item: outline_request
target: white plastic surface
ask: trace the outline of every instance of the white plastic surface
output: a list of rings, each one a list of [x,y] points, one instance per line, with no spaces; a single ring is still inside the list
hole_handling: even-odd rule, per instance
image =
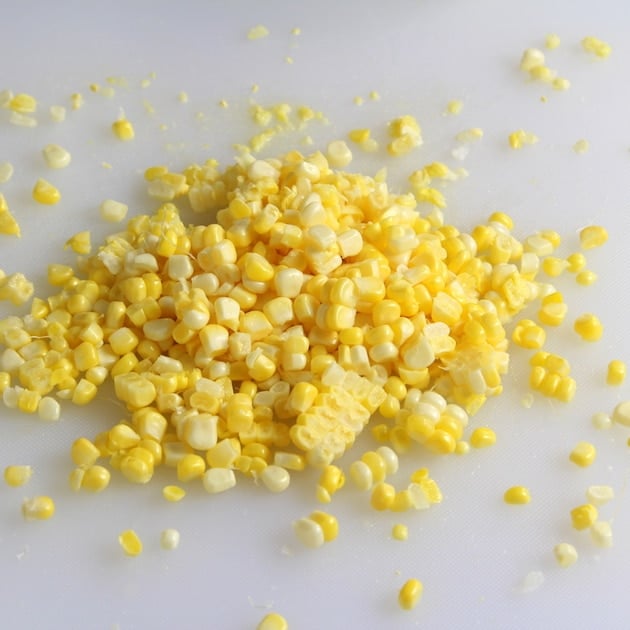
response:
[[[448,222],[467,230],[497,209],[513,215],[518,237],[546,227],[563,233],[565,255],[578,249],[577,230],[592,222],[608,226],[609,244],[586,255],[599,280],[591,288],[578,287],[570,275],[559,280],[571,312],[564,327],[549,332],[548,349],[570,357],[579,392],[569,406],[536,396],[530,410],[520,404],[527,391],[527,352],[515,349],[503,396],[489,402],[473,421],[497,430],[497,446],[462,457],[439,458],[417,451],[404,459],[400,480],[417,466],[427,465],[444,492],[444,503],[425,512],[398,515],[373,513],[365,496],[345,488],[329,507],[340,520],[340,538],[316,551],[300,548],[291,531],[291,522],[319,507],[314,498],[315,472],[295,475],[290,490],[278,496],[244,481],[226,495],[209,496],[197,485],[180,504],[167,504],[159,492],[172,473],[162,470],[148,486],[134,487],[117,478],[103,495],[73,494],[67,487],[70,442],[80,435],[93,436],[125,415],[106,390],[98,403],[82,409],[64,404],[62,422],[48,425],[5,409],[0,410],[0,467],[20,462],[34,465],[36,475],[24,489],[0,488],[0,625],[5,628],[159,629],[174,628],[253,629],[270,608],[284,614],[293,630],[411,628],[626,628],[630,533],[628,428],[594,429],[589,418],[630,395],[628,384],[615,389],[604,384],[607,361],[616,357],[630,361],[629,222],[630,115],[628,8],[624,1],[506,1],[280,2],[13,2],[2,7],[2,88],[32,93],[44,104],[37,129],[14,127],[0,109],[0,159],[14,162],[14,179],[0,186],[23,229],[23,238],[0,237],[0,269],[26,272],[45,294],[45,264],[73,260],[62,246],[72,233],[91,228],[95,243],[116,228],[99,218],[98,205],[109,197],[129,204],[131,216],[157,207],[145,194],[142,172],[149,165],[164,163],[175,169],[213,156],[228,164],[234,143],[246,141],[258,130],[248,118],[248,102],[306,104],[324,112],[331,124],[313,123],[264,149],[267,156],[291,147],[309,151],[301,140],[311,134],[316,149],[356,127],[369,126],[383,140],[388,119],[409,112],[423,125],[424,145],[404,159],[358,156],[351,168],[371,173],[386,165],[393,187],[402,187],[409,172],[435,159],[469,169],[470,177],[446,187]],[[617,497],[600,511],[613,524],[614,548],[596,549],[586,533],[571,529],[569,509],[584,502],[589,484],[612,484]],[[562,47],[548,53],[548,64],[572,81],[566,93],[527,80],[517,67],[524,48],[540,46],[549,32],[559,33]],[[19,509],[23,496],[49,492],[57,502],[57,515],[49,522],[23,523]],[[572,319],[585,311],[597,312],[606,328],[599,344],[583,343],[571,330]],[[36,177],[48,178],[60,187],[64,200],[56,207],[38,207],[29,196]],[[424,598],[413,612],[399,610],[396,592],[409,576],[425,582]],[[40,150],[53,141],[72,152],[73,163],[63,171],[48,171]],[[451,156],[456,132],[475,126],[485,131],[461,164]],[[87,103],[59,125],[48,121],[47,105],[68,103],[71,92],[82,92]],[[581,439],[598,447],[596,464],[585,470],[568,463],[568,452]],[[137,127],[133,143],[118,143],[109,129],[121,106]],[[118,532],[133,527],[145,542],[144,554],[125,558],[117,544]],[[578,43],[586,35],[596,35],[613,44],[613,55],[603,62],[584,52]],[[562,540],[575,544],[581,557],[570,570],[556,567],[551,548]],[[87,88],[111,75],[128,77],[129,85],[109,100]],[[534,499],[528,506],[507,506],[501,501],[505,488],[517,484],[529,485]],[[508,149],[507,134],[520,128],[537,133],[541,142],[518,152]],[[182,532],[177,551],[160,549],[160,532],[170,526]],[[398,521],[410,526],[408,542],[391,540],[391,526]],[[533,570],[546,578],[533,592],[523,593],[523,583]],[[447,102],[457,97],[465,103],[460,116],[443,116]],[[271,30],[266,39],[249,41],[245,34],[258,23]],[[571,148],[582,137],[590,142],[590,151],[579,156]],[[367,435],[345,461],[373,442]],[[176,96],[183,89],[190,97],[185,105]],[[14,312],[2,303],[0,317]],[[156,72],[145,89],[139,83]]]

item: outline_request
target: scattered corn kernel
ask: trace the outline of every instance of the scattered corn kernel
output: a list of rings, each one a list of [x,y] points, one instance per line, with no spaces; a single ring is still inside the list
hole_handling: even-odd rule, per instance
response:
[[[475,448],[484,448],[492,445],[496,443],[496,434],[492,429],[485,427],[477,427],[472,433],[470,437],[470,445]]]
[[[585,442],[579,442],[571,452],[569,456],[570,461],[581,467],[588,467],[593,463],[596,457],[596,449],[591,443]]]
[[[128,207],[126,204],[109,199],[101,204],[99,209],[101,218],[109,222],[120,222],[124,220],[128,211]]]
[[[0,162],[0,184],[3,184],[9,181],[12,177],[14,172],[14,168],[12,164],[8,161]]]
[[[21,235],[21,229],[16,219],[10,211],[7,203],[3,195],[0,192],[0,234],[10,235],[20,237]]]
[[[593,36],[587,36],[582,39],[581,43],[584,50],[592,53],[601,58],[607,58],[611,54],[612,50],[611,46],[605,42]]]
[[[256,627],[256,630],[288,630],[288,623],[284,617],[278,613],[273,612],[266,614]]]
[[[609,522],[603,521],[597,521],[591,525],[590,530],[591,538],[597,547],[608,548],[613,547],[613,539],[612,528]]]
[[[588,152],[590,145],[588,141],[584,139],[579,139],[573,146],[573,150],[575,153],[582,154]]]
[[[589,286],[595,283],[597,279],[597,275],[595,272],[588,270],[582,270],[576,275],[576,279],[577,283],[583,286]]]
[[[47,164],[51,168],[60,169],[65,168],[71,163],[71,154],[65,149],[59,145],[55,144],[47,144],[42,151],[43,156]]]
[[[61,193],[54,185],[45,180],[40,178],[37,181],[33,189],[32,194],[33,199],[38,203],[45,205],[56,205],[61,199]]]
[[[551,50],[559,47],[561,42],[560,38],[557,34],[553,33],[554,34],[548,34],[545,39],[545,47]]]
[[[575,547],[569,543],[559,543],[554,547],[553,552],[558,565],[563,568],[567,568],[575,564],[578,558],[578,553]]]
[[[322,546],[325,543],[324,532],[320,524],[311,518],[301,518],[293,522],[293,531],[300,542],[305,546],[311,548],[317,548]]]
[[[509,504],[526,504],[531,501],[531,497],[530,492],[528,488],[523,486],[513,486],[506,490],[504,494],[504,501]]]
[[[608,239],[608,234],[606,229],[601,226],[593,225],[582,228],[579,233],[579,238],[582,249],[587,250],[599,247],[606,243]]]
[[[620,360],[613,360],[608,363],[606,382],[610,385],[621,385],[625,381],[627,368],[625,363]]]
[[[12,487],[17,487],[25,485],[31,479],[33,472],[33,468],[28,465],[10,465],[5,468],[4,473],[4,477],[6,484]]]
[[[280,466],[274,465],[267,465],[260,476],[263,483],[271,492],[281,492],[287,489],[290,483],[290,475],[288,471]]]
[[[521,129],[516,131],[509,134],[508,139],[509,144],[512,149],[519,149],[526,145],[531,145],[536,143],[539,141],[538,137],[534,134]]]
[[[51,497],[45,496],[35,496],[35,497],[25,499],[22,504],[22,513],[25,520],[48,520],[55,514],[55,505]]]
[[[169,528],[162,531],[160,537],[160,545],[162,549],[169,550],[174,550],[178,548],[180,541],[180,533],[177,529]]]
[[[579,316],[574,323],[574,329],[585,341],[598,341],[603,336],[603,325],[597,316],[590,313]]]
[[[182,488],[178,486],[172,485],[163,486],[162,493],[165,499],[170,502],[178,502],[182,500],[186,495],[186,491]]]
[[[392,538],[399,541],[406,541],[408,538],[408,528],[406,525],[398,523],[393,526],[392,531]]]
[[[593,485],[588,487],[586,492],[587,502],[596,506],[601,506],[608,502],[614,498],[614,490],[611,486],[601,485]]]
[[[587,529],[596,522],[598,515],[597,509],[594,505],[587,503],[573,509],[570,514],[573,527],[577,530]]]
[[[399,591],[398,600],[399,606],[404,610],[411,610],[416,607],[423,593],[423,584],[418,580],[413,578],[406,581]]]
[[[126,555],[133,557],[140,555],[143,549],[143,544],[137,533],[134,530],[130,529],[122,532],[118,537],[119,543]]]
[[[112,124],[112,130],[118,139],[124,141],[128,141],[132,140],[135,136],[135,132],[132,123],[123,116]]]
[[[250,40],[254,40],[264,38],[269,35],[269,31],[267,27],[261,24],[252,27],[248,32],[246,37]]]

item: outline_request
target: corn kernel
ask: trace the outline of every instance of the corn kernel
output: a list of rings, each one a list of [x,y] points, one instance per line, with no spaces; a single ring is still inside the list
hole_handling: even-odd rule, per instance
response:
[[[581,467],[588,467],[594,462],[596,455],[596,449],[592,444],[585,442],[579,442],[571,452],[569,456],[570,461]]]
[[[623,361],[619,360],[612,360],[608,365],[606,381],[608,385],[620,385],[624,382],[626,375],[626,365]]]
[[[406,525],[398,523],[393,526],[392,531],[392,538],[399,541],[406,541],[408,538],[408,528]]]
[[[169,550],[175,550],[179,546],[180,540],[180,534],[178,530],[171,528],[169,528],[162,531],[160,535],[160,545],[162,549]]]
[[[287,470],[279,466],[271,464],[265,467],[260,477],[264,485],[272,492],[281,492],[287,489],[290,483],[290,475]]]
[[[474,430],[471,435],[470,440],[470,445],[476,448],[484,448],[491,445],[495,444],[496,440],[496,434],[492,429],[484,427],[479,427]]]
[[[25,499],[22,505],[22,513],[25,520],[48,520],[55,514],[55,505],[52,499],[47,496],[36,496],[32,498]]]
[[[411,610],[415,608],[421,598],[423,591],[423,583],[416,579],[409,579],[404,584],[399,591],[398,600],[399,606],[404,610]]]
[[[611,526],[609,522],[601,521],[597,521],[591,525],[590,530],[591,538],[597,547],[608,548],[613,546],[613,535]]]
[[[309,519],[313,521],[319,525],[323,534],[324,542],[329,542],[336,539],[338,535],[339,527],[337,518],[333,515],[322,511],[315,511],[310,514]]]
[[[597,341],[603,336],[603,325],[597,316],[590,313],[586,313],[577,318],[574,323],[574,329],[585,341]]]
[[[47,165],[51,168],[58,169],[66,168],[71,163],[71,156],[69,152],[59,145],[54,144],[50,144],[45,146],[42,152]]]
[[[509,504],[526,504],[531,501],[531,497],[529,489],[523,486],[513,486],[506,490],[504,494],[504,501]]]
[[[71,457],[74,463],[78,466],[92,466],[97,460],[101,454],[99,450],[91,441],[83,437],[76,439],[71,448]]]
[[[40,178],[37,181],[33,189],[32,194],[33,199],[37,202],[44,205],[54,205],[60,202],[61,196],[60,191],[52,184],[45,180]]]
[[[119,140],[126,141],[132,140],[135,136],[134,128],[131,122],[125,118],[121,117],[112,124],[112,129],[114,133]]]
[[[570,514],[573,527],[578,530],[586,529],[592,526],[597,519],[598,513],[597,508],[591,504],[584,504],[573,509]]]
[[[601,226],[588,226],[580,230],[579,235],[580,244],[583,250],[587,250],[602,246],[608,239],[608,234],[606,229]]]
[[[177,477],[179,481],[185,482],[202,477],[206,469],[206,464],[204,459],[199,455],[188,453],[183,456],[177,463],[176,467],[177,471]]]
[[[170,502],[178,502],[182,500],[185,496],[186,492],[183,488],[173,485],[168,485],[163,487],[162,492],[165,499]]]
[[[578,553],[574,546],[568,543],[560,543],[554,547],[553,552],[558,565],[563,568],[567,568],[575,564],[578,558]]]
[[[609,56],[612,50],[610,45],[595,37],[591,36],[586,36],[588,37],[583,38],[581,43],[584,50],[592,53],[601,58],[605,58]]]
[[[119,543],[126,555],[133,557],[140,555],[143,549],[143,544],[137,533],[133,530],[129,529],[122,532],[118,537]]]
[[[99,465],[88,466],[83,473],[81,480],[81,488],[96,493],[100,492],[107,488],[109,484],[111,476],[109,470]]]
[[[33,471],[32,467],[28,465],[10,465],[5,468],[4,473],[4,477],[6,484],[12,487],[17,487],[27,484],[31,477],[32,477]]]
[[[305,546],[311,548],[317,548],[322,546],[325,543],[324,532],[320,524],[316,521],[310,518],[301,518],[293,522],[292,526],[295,534],[299,541]]]

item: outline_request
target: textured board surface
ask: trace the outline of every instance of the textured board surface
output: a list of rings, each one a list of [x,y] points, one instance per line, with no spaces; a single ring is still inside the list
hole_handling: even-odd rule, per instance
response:
[[[291,533],[291,521],[316,509],[313,471],[295,477],[290,490],[277,496],[246,482],[226,495],[210,497],[197,487],[179,504],[167,504],[159,494],[170,473],[162,471],[150,485],[135,488],[116,478],[106,493],[96,496],[74,495],[67,487],[69,444],[80,435],[94,436],[126,413],[106,390],[95,406],[64,408],[62,423],[51,425],[1,409],[0,466],[29,462],[37,471],[26,489],[0,488],[0,607],[5,628],[200,628],[251,629],[271,607],[286,615],[292,629],[393,628],[625,628],[630,542],[628,430],[597,431],[590,422],[593,412],[609,410],[630,391],[605,386],[605,367],[611,358],[630,360],[628,256],[630,142],[628,8],[624,1],[506,3],[501,1],[296,3],[262,2],[19,2],[3,7],[3,58],[0,87],[32,93],[45,105],[69,103],[70,93],[82,92],[87,103],[60,124],[50,123],[44,106],[37,129],[14,127],[0,110],[0,159],[14,162],[15,176],[0,188],[22,226],[23,238],[0,240],[0,269],[26,272],[45,295],[45,264],[72,260],[62,245],[72,233],[90,228],[95,244],[113,229],[99,218],[98,206],[106,197],[126,201],[133,215],[157,207],[145,194],[142,173],[146,166],[163,163],[174,169],[215,156],[228,164],[234,143],[247,141],[257,130],[248,115],[249,102],[307,104],[325,113],[330,124],[313,123],[267,145],[263,155],[273,155],[291,147],[306,151],[303,136],[312,135],[314,150],[358,126],[368,126],[384,139],[386,122],[398,114],[414,114],[423,128],[424,145],[404,159],[359,155],[351,167],[370,174],[386,165],[393,189],[402,188],[410,171],[436,159],[467,168],[471,176],[447,186],[447,221],[465,230],[499,209],[513,216],[519,238],[548,227],[562,233],[564,255],[578,249],[577,230],[590,223],[604,223],[611,233],[608,245],[587,255],[600,280],[590,288],[579,287],[571,275],[558,281],[570,308],[567,323],[549,335],[548,349],[569,357],[579,388],[569,406],[536,396],[532,408],[525,409],[528,352],[514,349],[504,395],[490,401],[472,421],[496,429],[497,446],[459,458],[430,456],[418,451],[402,461],[406,472],[426,464],[443,489],[444,503],[427,512],[399,515],[373,513],[365,496],[344,490],[330,508],[340,518],[340,538],[316,552],[301,549]],[[612,484],[618,496],[600,512],[615,532],[615,547],[603,551],[570,525],[569,510],[584,501],[589,484]],[[523,48],[543,45],[546,33],[558,32],[563,44],[547,54],[549,64],[572,81],[566,93],[529,81],[517,67]],[[56,518],[46,523],[23,523],[19,508],[23,496],[49,492],[57,501]],[[599,314],[606,330],[599,344],[583,343],[570,328],[573,318],[587,310]],[[34,205],[29,194],[36,177],[47,177],[62,189],[63,202],[51,208]],[[425,583],[424,599],[415,611],[403,613],[396,605],[397,590],[409,576]],[[48,142],[58,142],[73,153],[72,165],[63,171],[48,172],[39,152]],[[118,532],[133,526],[144,539],[145,553],[136,559],[124,557],[116,543]],[[568,462],[568,452],[581,439],[597,445],[598,457],[593,467],[581,470]],[[128,145],[114,140],[109,128],[122,107],[136,126],[137,138]],[[461,163],[452,157],[458,131],[480,126],[485,132]],[[561,540],[576,545],[581,559],[570,570],[556,567],[551,550]],[[587,34],[611,42],[614,53],[604,62],[584,52],[578,43]],[[107,76],[127,76],[129,85],[110,99],[89,92],[89,83],[104,83]],[[528,506],[506,506],[501,499],[506,486],[528,484],[534,499]],[[519,127],[539,135],[538,145],[511,152],[506,136]],[[178,527],[183,541],[176,552],[161,551],[158,536],[165,527]],[[523,580],[532,571],[541,571],[546,580],[534,592],[522,593]],[[402,544],[389,537],[393,523],[406,522],[410,539]],[[258,23],[268,26],[269,37],[250,42],[246,32]],[[460,116],[443,116],[447,101],[460,98],[465,105]],[[590,151],[580,156],[571,149],[580,138],[590,141]],[[182,89],[190,95],[188,104],[177,100]],[[372,443],[367,435],[353,454]],[[0,317],[12,311],[2,303]]]

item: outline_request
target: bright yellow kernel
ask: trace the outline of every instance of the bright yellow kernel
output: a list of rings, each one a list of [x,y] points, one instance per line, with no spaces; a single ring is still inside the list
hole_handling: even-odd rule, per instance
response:
[[[392,536],[395,540],[404,541],[408,540],[408,528],[406,525],[398,523],[393,526],[392,531]]]
[[[315,511],[310,514],[309,518],[319,525],[321,527],[324,537],[324,542],[329,542],[337,538],[339,529],[338,521],[335,516],[323,511]]]
[[[423,584],[418,579],[413,578],[406,581],[399,592],[398,601],[400,607],[405,610],[411,610],[415,608],[421,598],[423,591]]]
[[[105,467],[98,465],[94,465],[87,468],[82,476],[81,483],[81,488],[95,493],[103,491],[109,484],[111,476],[110,472]]]
[[[123,141],[128,141],[133,139],[135,135],[134,127],[130,121],[123,117],[121,117],[112,124],[112,129],[117,138]]]
[[[54,185],[47,181],[40,178],[36,182],[32,192],[33,199],[37,202],[44,205],[54,205],[60,202],[61,197],[61,193]]]
[[[64,245],[65,249],[69,248],[76,253],[82,255],[88,255],[91,251],[91,235],[89,231],[81,231],[72,236]]]
[[[608,366],[606,382],[610,385],[619,385],[623,383],[625,379],[627,370],[626,365],[623,361],[619,360],[613,360],[609,362]]]
[[[598,514],[597,508],[591,504],[584,504],[573,509],[570,514],[573,527],[578,530],[586,529],[592,526],[596,522]]]
[[[607,230],[603,226],[591,225],[593,226],[588,226],[580,230],[579,235],[580,244],[583,250],[587,250],[601,246],[607,242],[608,238]]]
[[[163,486],[162,493],[165,499],[170,502],[177,502],[182,500],[186,496],[186,491],[182,488],[178,486],[172,485]]]
[[[273,612],[267,614],[259,623],[256,628],[256,630],[288,630],[288,623],[284,617],[278,613]]]
[[[508,143],[512,149],[519,149],[526,145],[531,145],[537,143],[539,139],[536,135],[530,132],[521,129],[511,133],[508,137]]]
[[[45,496],[36,496],[32,498],[25,499],[22,505],[22,513],[25,520],[48,520],[55,514],[55,505],[51,497]]]
[[[47,144],[42,151],[45,161],[50,168],[61,169],[67,167],[71,161],[71,156],[69,152],[58,144]]]
[[[523,486],[514,486],[507,489],[504,494],[504,501],[509,504],[526,504],[531,501],[531,497],[529,489]]]
[[[597,341],[603,336],[603,325],[597,316],[590,313],[586,313],[577,318],[574,323],[574,329],[585,341]]]
[[[496,434],[492,429],[485,427],[477,427],[472,433],[469,441],[471,446],[475,448],[483,448],[495,444],[496,440]]]
[[[589,286],[595,283],[597,279],[597,274],[589,270],[582,270],[576,275],[576,279],[577,283],[583,286]]]
[[[119,543],[126,555],[133,557],[138,556],[143,551],[143,544],[137,533],[133,530],[129,529],[122,532],[118,537]]]
[[[441,429],[437,429],[429,435],[424,443],[424,446],[433,452],[440,454],[449,454],[454,452],[457,441],[455,437],[450,433]]]
[[[177,477],[179,481],[185,482],[202,477],[206,469],[206,462],[200,455],[189,453],[183,456],[177,463]]]
[[[78,466],[90,466],[94,464],[101,455],[99,449],[89,440],[87,438],[81,437],[74,442],[71,448],[71,457],[74,463]]]
[[[5,468],[4,473],[4,477],[6,484],[12,487],[18,487],[26,484],[30,479],[33,473],[32,467],[28,465],[10,465]]]
[[[596,457],[596,448],[591,443],[585,442],[579,442],[571,452],[569,456],[570,461],[581,467],[588,467],[593,463]]]
[[[390,484],[383,482],[379,482],[373,489],[370,501],[372,507],[376,510],[380,511],[390,509],[394,502],[396,494],[395,488]]]

